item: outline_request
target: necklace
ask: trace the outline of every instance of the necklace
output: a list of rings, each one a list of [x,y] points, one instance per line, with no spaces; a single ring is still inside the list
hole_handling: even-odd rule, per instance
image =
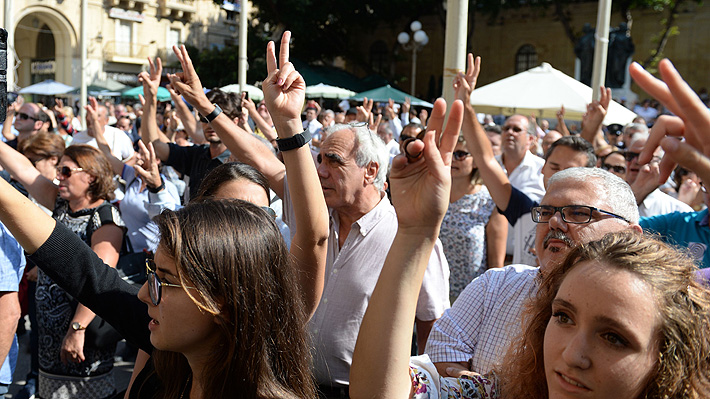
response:
[[[191,375],[189,375],[186,383],[184,388],[183,389],[180,396],[180,399],[183,399],[185,393],[190,385],[191,379]],[[189,395],[188,394],[188,399],[189,399]]]

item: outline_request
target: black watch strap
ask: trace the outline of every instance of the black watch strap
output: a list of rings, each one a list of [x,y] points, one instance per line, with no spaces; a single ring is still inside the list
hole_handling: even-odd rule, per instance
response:
[[[311,140],[311,136],[310,132],[306,129],[301,133],[295,135],[289,138],[281,139],[276,139],[277,144],[280,152],[287,151],[299,148],[306,144]]]
[[[165,188],[165,183],[161,176],[161,183],[159,187],[153,188],[149,186],[147,186],[148,191],[151,193],[156,194]]]
[[[208,123],[212,122],[217,116],[223,112],[223,111],[219,106],[219,105],[212,103],[215,107],[215,109],[209,114],[205,116],[201,116],[200,120],[203,122]]]

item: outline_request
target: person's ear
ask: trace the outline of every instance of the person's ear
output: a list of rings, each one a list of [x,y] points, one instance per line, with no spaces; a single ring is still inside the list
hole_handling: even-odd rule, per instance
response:
[[[57,165],[59,161],[58,157],[54,156],[50,156],[52,157],[48,157],[47,160],[48,160],[50,164],[55,166]]]
[[[365,182],[368,184],[372,184],[376,178],[378,174],[379,169],[379,165],[375,162],[370,162],[365,168]]]

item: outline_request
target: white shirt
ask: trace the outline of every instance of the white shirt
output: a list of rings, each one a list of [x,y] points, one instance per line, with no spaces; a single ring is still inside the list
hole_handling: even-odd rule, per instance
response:
[[[330,208],[330,227],[324,288],[322,298],[309,324],[314,354],[313,358],[314,372],[318,383],[345,386],[349,384],[349,372],[353,352],[362,319],[398,227],[395,210],[385,195],[374,208],[353,224],[343,246],[339,248],[339,219],[336,212]],[[449,270],[441,242],[437,240],[425,274],[417,305],[416,318],[423,321],[435,320],[450,306],[448,292]],[[292,233],[296,230],[294,212],[287,183],[285,184],[284,207],[284,220],[291,228]]]
[[[323,125],[317,120],[315,119],[311,121],[305,120],[303,122],[303,126],[304,130],[308,129],[309,133],[313,136],[319,128],[320,129]]]
[[[134,155],[133,143],[126,133],[114,127],[106,125],[105,127],[104,136],[113,155],[120,160],[125,160]],[[72,144],[88,144],[98,149],[98,145],[96,139],[88,135],[87,131],[81,131],[74,135]]]
[[[533,200],[539,202],[545,194],[545,190],[541,170],[545,162],[543,159],[527,151],[526,152],[524,158],[518,166],[512,171],[507,171],[502,161],[502,154],[495,157],[508,176],[511,185],[524,193]],[[520,237],[516,237],[516,227],[509,224],[508,229],[509,233],[507,238],[506,251],[507,255],[515,255],[516,241],[524,239]],[[526,263],[521,257],[521,262]],[[521,230],[520,226],[517,230]]]
[[[471,360],[471,370],[483,373],[493,369],[503,358],[512,341],[521,330],[521,317],[525,301],[537,292],[536,276],[540,273],[538,268],[524,265],[511,265],[503,268],[490,269],[474,280],[467,286],[454,303],[435,324],[430,333],[425,350],[433,362],[467,362]]]
[[[666,214],[676,212],[681,212],[686,213],[695,211],[690,206],[681,201],[674,198],[658,189],[655,189],[645,198],[639,206],[639,215],[642,217],[646,217]]]
[[[400,154],[399,143],[395,140],[391,140],[390,142],[386,144],[386,148],[388,149],[390,165],[393,159],[393,158]]]

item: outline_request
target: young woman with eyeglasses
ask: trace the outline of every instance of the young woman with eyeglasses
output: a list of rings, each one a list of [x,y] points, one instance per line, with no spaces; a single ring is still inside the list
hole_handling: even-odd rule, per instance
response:
[[[483,182],[471,155],[468,151],[463,136],[459,136],[452,159],[451,173],[452,181],[449,207],[442,223],[440,237],[450,269],[450,295],[452,303],[471,281],[491,267],[502,267],[504,263],[508,225],[506,218],[497,212],[495,204]]]
[[[65,226],[91,248],[107,265],[116,266],[123,239],[124,225],[117,209],[107,202],[113,198],[114,183],[110,166],[106,158],[95,148],[85,145],[71,146],[65,150],[56,167],[57,185],[33,166],[29,159],[4,144],[0,144],[0,163],[23,185],[37,203],[52,211],[54,219]],[[116,393],[112,373],[115,344],[108,344],[98,347],[85,345],[86,328],[96,316],[88,308],[76,302],[72,296],[63,290],[49,276],[39,271],[36,292],[36,306],[38,318],[39,344],[39,363],[38,396],[50,397],[61,392],[78,392],[75,398],[106,398]]]
[[[0,218],[37,262],[69,292],[117,328],[126,338],[152,356],[132,385],[128,398],[315,398],[306,328],[308,314],[318,303],[323,280],[328,229],[328,215],[308,145],[283,151],[294,202],[299,232],[294,238],[290,254],[272,217],[260,207],[241,200],[198,200],[177,211],[166,210],[156,218],[161,239],[149,272],[149,282],[138,291],[119,278],[117,272],[108,267],[62,226],[43,216],[38,209],[0,182]],[[280,68],[278,70],[273,41],[267,47],[269,74],[263,85],[266,101],[275,117],[279,139],[287,139],[302,132],[299,115],[305,96],[305,82],[288,61],[288,45],[290,33],[286,32],[282,40]],[[176,77],[188,87],[179,86],[179,90],[191,90],[200,83],[183,46],[177,55],[187,72]]]

